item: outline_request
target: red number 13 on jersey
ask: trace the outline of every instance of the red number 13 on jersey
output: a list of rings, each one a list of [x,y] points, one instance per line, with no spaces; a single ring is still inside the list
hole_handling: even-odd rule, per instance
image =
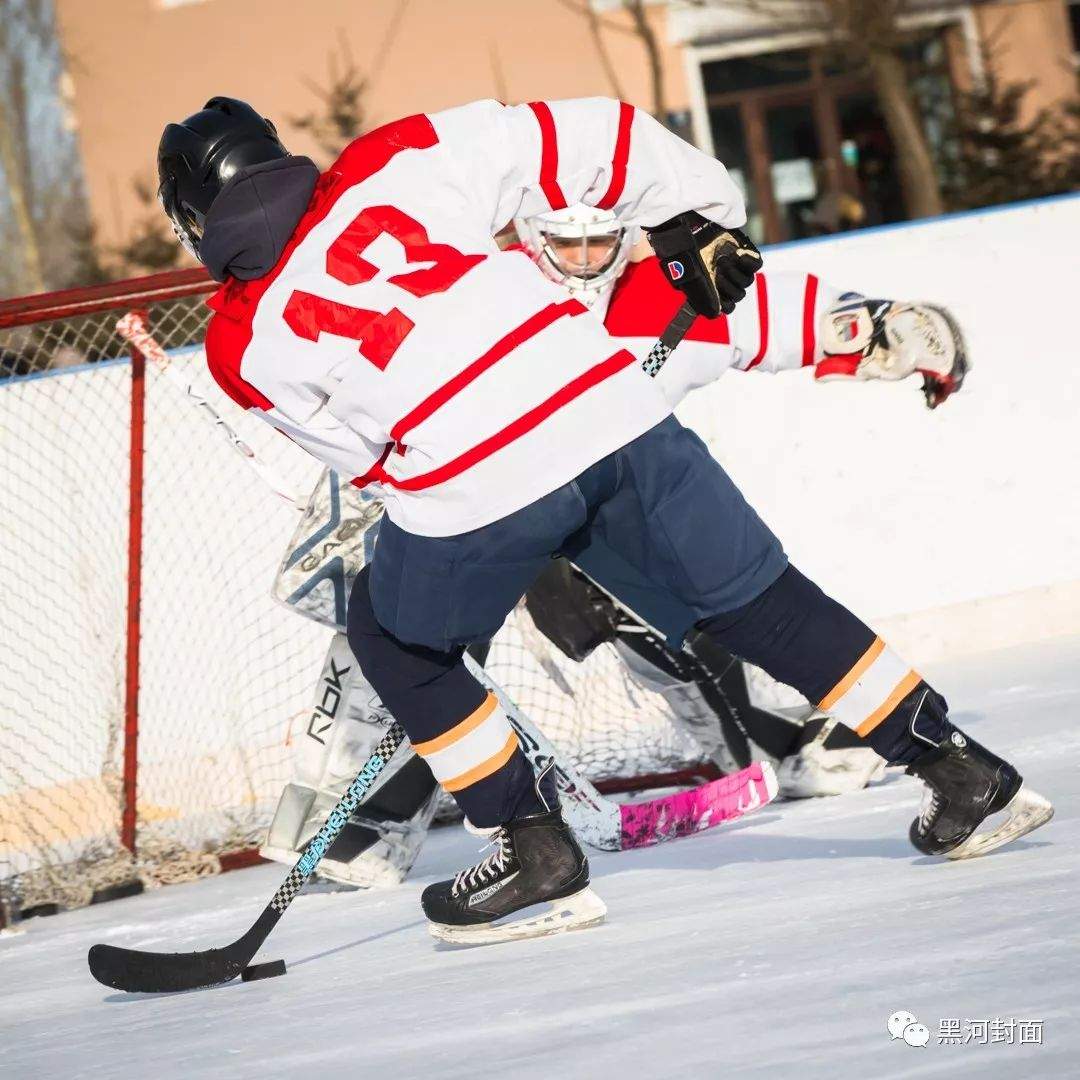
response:
[[[363,257],[363,252],[379,235],[390,234],[401,244],[409,263],[426,262],[431,266],[390,277],[388,281],[417,297],[444,292],[486,256],[465,254],[447,244],[431,243],[424,226],[394,207],[384,205],[369,208],[361,212],[334,242],[327,252],[326,269],[331,276],[347,285],[361,284],[375,277],[379,269]],[[297,336],[316,342],[322,332],[357,340],[361,354],[383,371],[415,324],[396,307],[385,313],[356,307],[297,290],[291,295],[284,311],[284,320]]]

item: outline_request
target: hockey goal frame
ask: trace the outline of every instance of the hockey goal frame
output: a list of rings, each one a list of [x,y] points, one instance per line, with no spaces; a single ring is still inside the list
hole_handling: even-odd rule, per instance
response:
[[[133,856],[136,852],[138,782],[139,678],[143,549],[142,516],[144,492],[144,454],[146,357],[135,345],[127,345],[131,366],[130,428],[128,452],[129,483],[128,506],[129,531],[127,550],[127,607],[124,631],[124,700],[121,793],[119,841]],[[141,310],[154,303],[210,294],[218,287],[205,269],[193,267],[100,284],[0,300],[0,332],[58,320],[116,312],[117,316],[132,310]],[[265,862],[254,847],[220,855],[221,870],[229,870]],[[6,905],[0,902],[0,930],[10,921]]]
[[[103,321],[98,333],[112,332],[109,348],[113,357],[129,356],[131,368],[127,462],[128,467],[126,581],[126,615],[123,628],[122,674],[123,710],[121,731],[118,840],[133,857],[138,846],[138,801],[140,790],[140,670],[143,608],[144,550],[143,514],[145,491],[147,356],[135,345],[123,341],[115,331],[116,320],[129,312],[151,310],[154,306],[211,295],[218,286],[203,268],[176,270],[113,282],[0,301],[0,346],[5,332],[96,315]],[[715,779],[722,774],[710,762],[666,772],[642,772],[620,777],[594,779],[597,790],[606,795],[693,784]],[[221,870],[229,870],[262,862],[255,846],[219,854]],[[0,895],[0,927],[11,917]]]

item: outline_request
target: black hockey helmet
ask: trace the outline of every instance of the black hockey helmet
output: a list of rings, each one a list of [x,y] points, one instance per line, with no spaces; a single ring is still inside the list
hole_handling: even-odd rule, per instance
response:
[[[271,160],[288,157],[288,152],[279,140],[274,123],[259,115],[248,103],[228,97],[212,97],[201,110],[178,124],[169,124],[164,130],[158,149],[159,199],[172,224],[177,237],[186,249],[197,258],[207,215],[211,205],[226,183],[242,169]]]

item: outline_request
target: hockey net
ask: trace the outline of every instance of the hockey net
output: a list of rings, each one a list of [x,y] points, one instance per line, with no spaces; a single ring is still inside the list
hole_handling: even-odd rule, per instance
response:
[[[292,489],[306,494],[315,485],[321,468],[294,445],[234,406],[211,382],[201,351],[211,285],[200,271],[182,271],[115,285],[0,303],[0,501],[5,537],[0,553],[5,599],[0,611],[0,919],[84,904],[137,881],[145,886],[198,877],[247,860],[258,846],[290,770],[290,740],[305,724],[330,632],[273,601],[269,590],[298,513],[266,488],[177,387],[116,335],[117,319],[132,309],[147,312],[149,329],[176,366]],[[579,665],[550,647],[520,605],[493,644],[486,667],[568,758],[605,791],[629,790],[692,774],[700,755],[673,725],[663,699],[636,687],[606,644]]]

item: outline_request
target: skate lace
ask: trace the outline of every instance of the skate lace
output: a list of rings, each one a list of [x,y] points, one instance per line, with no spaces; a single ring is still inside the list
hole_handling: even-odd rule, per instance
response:
[[[487,845],[481,851],[485,850],[489,846],[493,846],[495,850],[485,858],[474,866],[461,871],[455,876],[452,887],[452,895],[456,895],[467,889],[472,889],[495,879],[509,864],[512,852],[509,835],[505,829],[499,827],[491,835]]]
[[[923,795],[919,810],[919,825],[921,830],[925,831],[933,822],[937,816],[941,803],[940,794],[928,784],[924,788]]]

